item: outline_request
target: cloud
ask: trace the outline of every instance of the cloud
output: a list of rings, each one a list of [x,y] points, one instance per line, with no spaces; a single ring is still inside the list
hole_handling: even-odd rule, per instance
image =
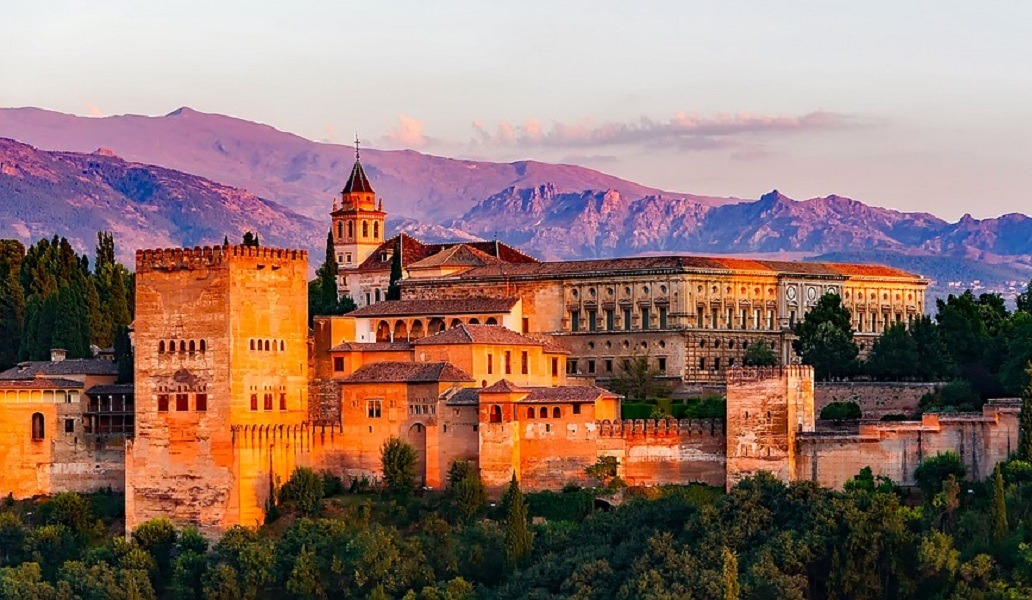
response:
[[[764,135],[812,132],[843,128],[855,124],[852,118],[835,112],[816,111],[799,116],[767,116],[745,113],[707,117],[681,111],[666,121],[656,121],[644,116],[635,121],[599,123],[589,118],[573,123],[554,122],[546,130],[538,119],[527,119],[522,125],[513,125],[507,122],[499,122],[493,132],[481,121],[473,121],[474,138],[471,143],[492,146],[510,146],[568,148],[583,148],[627,145],[674,148],[683,151],[707,150],[739,147],[741,140]]]
[[[97,105],[90,103],[86,103],[85,106],[88,116],[93,117],[103,117],[104,114]]]
[[[432,139],[423,134],[423,122],[400,113],[398,116],[399,125],[380,139],[387,145],[411,148],[420,148],[426,146]]]

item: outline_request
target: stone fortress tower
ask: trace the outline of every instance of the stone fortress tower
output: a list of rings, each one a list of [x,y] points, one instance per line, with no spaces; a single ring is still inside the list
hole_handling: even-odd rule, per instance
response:
[[[239,452],[244,432],[279,432],[307,421],[307,253],[303,251],[235,246],[138,251],[136,257],[136,316],[135,329],[136,437],[126,445],[126,512],[127,530],[150,518],[167,517],[179,523],[192,522],[205,531],[218,530],[224,522],[256,525],[275,478],[288,476],[270,453]]]

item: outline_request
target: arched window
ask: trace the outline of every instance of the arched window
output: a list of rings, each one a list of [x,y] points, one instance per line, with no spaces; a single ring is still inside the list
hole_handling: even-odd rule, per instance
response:
[[[255,350],[255,341],[256,340],[252,339],[250,341],[250,350]]]
[[[529,407],[527,411],[527,418],[532,420],[535,416],[535,412],[533,407]]]
[[[354,236],[354,222],[349,220],[347,223],[347,237],[349,238],[353,238]]]
[[[168,342],[167,351],[170,353],[175,353],[176,351],[176,344],[174,340],[169,340]]]
[[[164,340],[160,340],[159,342],[158,349],[158,353],[162,355],[165,351],[165,344]]]
[[[374,293],[375,301],[380,303],[381,299],[381,293],[379,289],[376,289]]]
[[[478,325],[480,324],[478,319],[476,318],[472,318],[469,320],[469,324],[472,325]]]
[[[490,423],[502,423],[502,413],[500,405],[492,405],[490,409]]]
[[[337,224],[338,235],[338,239],[343,237],[344,236],[343,231],[343,222],[338,221]]]
[[[200,352],[204,353],[205,351],[206,353],[206,340],[202,339],[201,341],[200,339]]]
[[[451,321],[450,327],[453,328],[462,324],[461,320],[456,318]]]
[[[541,407],[539,413],[539,417],[543,419],[548,417],[548,412],[546,407]]]
[[[179,350],[182,354],[186,352],[186,342],[185,340],[181,340],[179,344]]]
[[[557,419],[561,417],[561,409],[558,407],[554,407],[552,413],[552,417]]]
[[[285,341],[281,340],[280,341],[280,351],[285,351]]]
[[[190,340],[189,345],[189,353],[193,354],[194,353],[196,352],[196,344],[194,340]]]
[[[43,440],[45,437],[45,427],[44,414],[37,412],[32,414],[31,420],[32,438],[34,440]]]
[[[485,322],[486,325],[497,325],[498,323],[497,319],[494,317],[489,317]]]
[[[362,225],[362,237],[365,238],[369,237],[369,229],[368,222],[363,220]]]
[[[379,236],[379,223],[374,221],[373,226],[373,238],[378,240]]]
[[[270,345],[269,340],[265,340],[264,345],[264,349],[265,351],[269,351],[270,349]]]

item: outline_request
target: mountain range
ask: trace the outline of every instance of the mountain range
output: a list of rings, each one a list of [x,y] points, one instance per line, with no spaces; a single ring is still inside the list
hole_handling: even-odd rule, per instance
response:
[[[502,163],[444,158],[415,152],[362,149],[362,163],[392,218],[388,229],[400,229],[427,240],[500,238],[544,259],[571,259],[657,253],[742,254],[785,258],[879,262],[919,272],[933,280],[933,295],[942,295],[951,281],[1001,292],[1032,275],[1032,218],[1017,213],[980,221],[967,216],[953,224],[927,213],[908,213],[872,206],[837,195],[797,201],[773,191],[753,200],[705,196],[659,190],[582,167],[527,161]],[[268,243],[299,246],[321,255],[330,207],[354,160],[353,147],[313,141],[245,120],[182,108],[160,117],[127,115],[101,118],[78,117],[34,108],[0,109],[0,136],[14,139],[0,141],[0,235],[26,240],[55,232],[89,245],[97,229],[111,229],[128,250],[144,246],[213,243],[255,228]]]

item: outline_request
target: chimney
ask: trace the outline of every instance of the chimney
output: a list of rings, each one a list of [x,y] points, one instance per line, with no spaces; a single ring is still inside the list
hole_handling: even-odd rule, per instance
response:
[[[59,348],[55,348],[50,350],[51,358],[51,362],[60,362],[66,359],[67,350]]]

